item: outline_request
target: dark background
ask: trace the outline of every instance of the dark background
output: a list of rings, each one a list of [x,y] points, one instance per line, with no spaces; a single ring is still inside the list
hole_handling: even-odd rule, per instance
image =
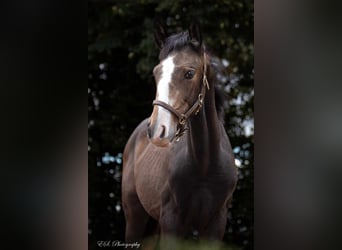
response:
[[[253,12],[253,1],[222,1],[215,3],[208,1],[165,1],[138,1],[134,2],[120,1],[90,1],[88,5],[88,119],[89,141],[88,147],[89,175],[89,249],[97,249],[97,240],[124,240],[125,221],[121,203],[121,187],[122,153],[129,136],[140,121],[149,116],[152,110],[151,104],[155,94],[155,88],[152,72],[153,67],[158,63],[158,50],[153,41],[153,19],[158,16],[167,26],[169,33],[174,33],[187,28],[194,19],[201,27],[204,41],[215,56],[222,69],[220,81],[227,95],[226,102],[225,128],[230,138],[239,169],[239,180],[230,210],[224,241],[227,245],[241,249],[253,249],[253,178],[254,120],[253,116],[254,82]]]

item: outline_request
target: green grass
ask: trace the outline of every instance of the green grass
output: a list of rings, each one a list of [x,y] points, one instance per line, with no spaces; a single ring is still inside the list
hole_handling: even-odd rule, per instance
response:
[[[241,250],[241,248],[237,246],[233,245],[228,245],[222,242],[216,241],[201,241],[187,240],[183,240],[172,238],[168,238],[166,243],[165,245],[169,248],[167,249],[178,250]],[[148,239],[144,241],[143,245],[144,245],[143,249],[154,249],[153,245],[155,245],[155,239],[151,238],[153,239]],[[157,249],[162,250],[163,248],[161,247],[159,248],[154,248]]]

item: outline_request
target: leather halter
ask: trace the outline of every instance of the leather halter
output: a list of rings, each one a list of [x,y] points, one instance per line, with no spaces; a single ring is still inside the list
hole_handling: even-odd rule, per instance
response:
[[[177,130],[174,139],[176,139],[176,141],[179,141],[180,137],[185,133],[186,129],[185,125],[190,116],[198,114],[201,108],[202,107],[206,92],[206,89],[210,89],[206,74],[207,69],[206,60],[206,54],[204,51],[203,58],[204,65],[203,68],[203,75],[201,89],[197,99],[195,103],[191,106],[189,110],[184,113],[181,113],[170,105],[162,101],[156,100],[153,101],[152,106],[156,105],[160,106],[164,108],[173,114],[178,118]]]

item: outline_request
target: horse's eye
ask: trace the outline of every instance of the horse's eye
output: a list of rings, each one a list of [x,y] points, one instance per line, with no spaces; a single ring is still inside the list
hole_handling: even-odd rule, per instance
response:
[[[192,79],[194,75],[194,71],[192,70],[190,70],[186,72],[184,76],[184,78],[190,80],[188,79]]]

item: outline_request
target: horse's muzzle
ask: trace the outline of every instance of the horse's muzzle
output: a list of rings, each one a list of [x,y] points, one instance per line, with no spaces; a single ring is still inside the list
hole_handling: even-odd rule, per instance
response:
[[[152,125],[150,124],[149,124],[147,129],[147,133],[148,137],[153,144],[159,147],[166,147],[170,144],[170,140],[167,135],[167,129],[165,125],[150,126]]]

